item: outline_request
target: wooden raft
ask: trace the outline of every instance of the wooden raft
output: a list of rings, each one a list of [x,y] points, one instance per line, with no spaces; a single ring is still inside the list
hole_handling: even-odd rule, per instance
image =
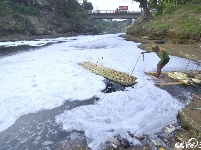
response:
[[[191,71],[187,72],[166,72],[161,74],[162,76],[162,78],[158,79],[153,79],[156,80],[163,80],[163,82],[158,82],[154,84],[157,85],[162,86],[175,85],[184,84],[188,85],[197,84],[201,85],[201,71]],[[156,72],[145,72],[145,74],[151,76],[155,76],[156,74]],[[167,82],[164,82],[165,81]]]
[[[83,68],[88,70],[98,75],[100,75],[116,83],[126,86],[131,86],[136,83],[136,79],[138,78],[135,77],[122,72],[118,71],[115,70],[107,67],[102,66],[98,64],[97,64],[87,61],[88,62],[79,63],[79,65],[83,67]]]

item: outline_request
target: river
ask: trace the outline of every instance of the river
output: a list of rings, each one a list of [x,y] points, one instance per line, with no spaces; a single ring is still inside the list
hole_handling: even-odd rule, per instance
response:
[[[178,86],[174,86],[171,88],[162,88],[155,86],[153,80],[147,80],[149,77],[144,74],[145,71],[156,71],[156,65],[159,60],[155,53],[146,54],[144,60],[140,54],[143,50],[138,48],[139,43],[130,42],[118,36],[121,34],[106,34],[104,35],[85,35],[47,39],[38,39],[30,41],[0,42],[0,96],[0,149],[4,150],[36,150],[55,149],[55,144],[58,147],[70,140],[77,138],[86,140],[87,146],[95,150],[102,149],[103,144],[110,138],[116,135],[120,135],[134,144],[141,144],[138,140],[132,138],[128,135],[128,131],[137,136],[148,135],[153,138],[156,132],[160,132],[167,125],[177,123],[176,117],[179,110],[189,103],[189,100],[193,92]],[[103,92],[106,87],[106,80],[101,76],[96,75],[82,68],[78,63],[89,61],[127,73],[137,77],[137,82],[135,85],[111,92]],[[170,62],[164,67],[163,71],[185,71],[186,64],[192,70],[197,67],[196,62],[175,56],[171,56]]]

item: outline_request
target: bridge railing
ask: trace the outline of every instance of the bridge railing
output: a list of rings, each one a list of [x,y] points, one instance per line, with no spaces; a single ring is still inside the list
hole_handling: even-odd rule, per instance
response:
[[[116,10],[88,10],[87,13],[89,14],[93,14],[106,13],[110,14],[113,13],[141,13],[141,11],[132,11],[120,12],[116,12]]]

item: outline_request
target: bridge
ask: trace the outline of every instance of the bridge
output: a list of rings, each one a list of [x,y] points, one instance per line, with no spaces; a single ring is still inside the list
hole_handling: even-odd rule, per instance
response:
[[[117,12],[114,10],[91,10],[93,11],[88,11],[87,13],[90,18],[95,19],[136,19],[138,18],[143,14],[139,11],[131,11]]]

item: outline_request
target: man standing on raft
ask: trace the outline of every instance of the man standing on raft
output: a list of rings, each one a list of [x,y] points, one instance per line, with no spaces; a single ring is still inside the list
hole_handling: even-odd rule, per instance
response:
[[[164,50],[160,48],[156,45],[152,45],[152,50],[150,50],[146,52],[142,52],[141,54],[153,52],[156,52],[157,56],[161,59],[157,65],[157,71],[156,78],[159,78],[159,76],[161,73],[161,69],[169,62],[170,58],[168,53]]]

